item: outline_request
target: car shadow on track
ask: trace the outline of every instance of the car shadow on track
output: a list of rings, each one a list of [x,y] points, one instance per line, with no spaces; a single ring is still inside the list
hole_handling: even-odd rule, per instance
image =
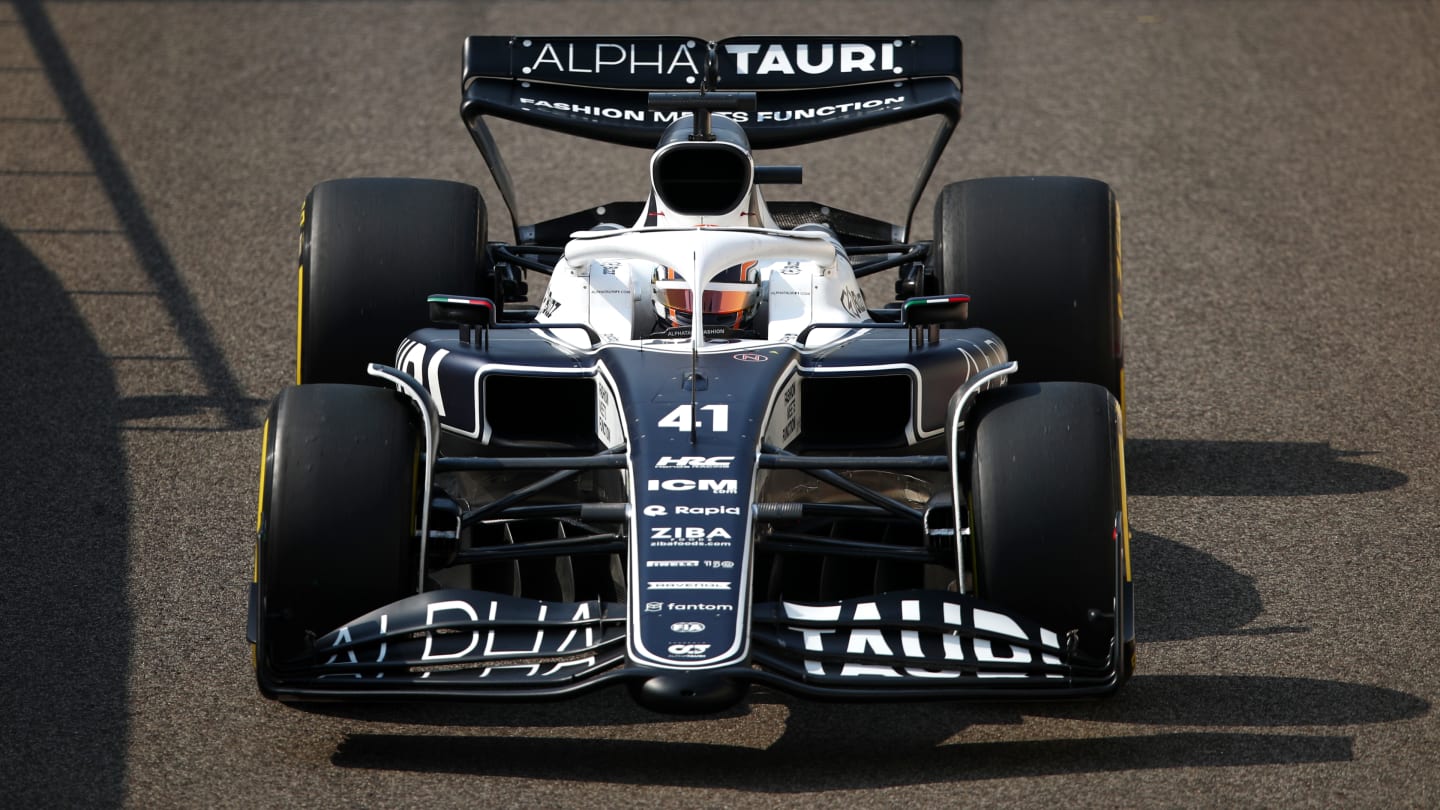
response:
[[[722,789],[761,793],[812,793],[1035,776],[1202,766],[1231,766],[1348,761],[1351,757],[1351,739],[1325,736],[1183,733],[1170,735],[932,745],[866,746],[863,736],[851,747],[840,750],[822,744],[802,750],[799,744],[766,750],[693,743],[546,739],[410,737],[399,752],[390,738],[360,735],[347,739],[334,759],[343,766],[619,784]],[[851,728],[846,733],[863,734],[863,729]]]
[[[336,766],[349,768],[470,774],[604,783],[729,789],[765,793],[804,793],[1044,775],[1181,768],[1352,761],[1354,738],[1347,735],[1234,731],[1246,728],[1325,726],[1388,722],[1416,717],[1429,711],[1427,702],[1395,690],[1302,678],[1141,676],[1111,701],[1054,706],[953,704],[821,705],[757,693],[755,703],[783,703],[789,711],[782,737],[765,747],[683,741],[597,739],[580,736],[352,733],[345,737],[331,758]],[[1096,725],[1081,726],[1083,737],[1028,740],[965,739],[968,729],[993,725],[1018,725],[1031,710],[1044,716],[1116,724],[1116,734],[1094,734]],[[594,697],[563,707],[530,707],[530,722],[544,715],[557,725],[575,725],[609,699]],[[1135,724],[1178,728],[1154,734],[1136,733]],[[495,718],[498,725],[518,718],[508,709]],[[648,716],[636,709],[629,723]],[[617,706],[604,713],[625,714]]]
[[[1247,627],[1264,611],[1263,599],[1253,579],[1213,556],[1195,548],[1148,533],[1134,532],[1131,545],[1133,568],[1136,573],[1136,624],[1140,642],[1172,641],[1217,636],[1242,636],[1308,632],[1308,628],[1291,626]]]
[[[5,293],[1,296],[0,401],[3,405],[5,484],[0,490],[0,547],[5,555],[0,571],[5,647],[0,676],[0,795],[13,806],[116,806],[123,800],[124,750],[128,724],[125,704],[132,631],[126,589],[130,505],[116,381],[109,363],[58,278],[9,230],[0,226],[0,267],[4,268]]]
[[[1126,440],[1125,456],[1130,496],[1309,496],[1355,494],[1393,489],[1408,483],[1408,477],[1398,471],[1354,460],[1367,456],[1367,452],[1336,450],[1329,443],[1144,439]]]

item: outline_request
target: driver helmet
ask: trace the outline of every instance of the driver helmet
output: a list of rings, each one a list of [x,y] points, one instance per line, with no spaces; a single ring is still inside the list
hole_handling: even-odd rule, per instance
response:
[[[691,284],[679,273],[668,267],[657,270],[651,284],[656,314],[670,327],[691,327],[697,309],[701,314],[703,327],[744,328],[754,314],[759,298],[759,284],[758,261],[751,260],[724,270],[705,286],[699,308],[695,306]]]

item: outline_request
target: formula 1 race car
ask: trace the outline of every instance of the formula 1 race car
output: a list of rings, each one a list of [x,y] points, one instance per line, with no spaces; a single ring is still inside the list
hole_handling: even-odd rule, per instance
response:
[[[430,179],[344,179],[317,184],[302,208],[296,379],[272,402],[265,428],[249,630],[261,692],[278,700],[431,698],[547,699],[623,683],[642,706],[669,713],[707,713],[738,704],[755,685],[805,697],[841,700],[1055,698],[1109,695],[1131,675],[1135,643],[1124,474],[1119,216],[1111,189],[1100,181],[1060,177],[991,178],[948,184],[937,198],[932,241],[909,238],[919,198],[961,115],[961,43],[954,36],[741,38],[710,42],[680,37],[470,37],[464,43],[462,116],[515,223],[513,242],[487,242],[487,213],[476,186]],[[756,164],[754,150],[807,144],[924,117],[940,123],[901,225],[813,202],[767,202],[763,186],[801,182],[800,166]],[[526,225],[485,116],[650,150],[648,198],[608,203]],[[896,301],[870,306],[857,279],[895,270]],[[527,306],[530,274],[549,276],[539,306]]]

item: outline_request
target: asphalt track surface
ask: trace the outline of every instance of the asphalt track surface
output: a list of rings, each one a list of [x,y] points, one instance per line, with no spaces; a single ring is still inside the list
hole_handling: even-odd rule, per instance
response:
[[[1435,806],[1440,803],[1440,658],[1437,654],[1440,513],[1440,184],[1440,5],[1420,2],[618,3],[104,3],[0,1],[0,454],[0,805],[11,806],[1195,806]],[[647,713],[616,692],[556,704],[432,706],[309,713],[266,702],[254,690],[244,632],[263,406],[293,375],[294,250],[298,204],[314,181],[346,175],[408,175],[471,180],[501,208],[457,115],[460,41],[468,33],[672,33],[714,38],[742,33],[958,33],[966,42],[966,116],[938,181],[1004,174],[1078,174],[1109,180],[1122,202],[1129,393],[1128,458],[1140,646],[1140,674],[1112,701],[1062,705],[818,705],[766,693],[722,717],[685,721]],[[644,154],[533,134],[505,150],[528,213],[554,213],[640,194]],[[911,130],[835,144],[806,159],[806,195],[863,211],[894,212],[927,135]],[[493,236],[509,224],[493,211]]]

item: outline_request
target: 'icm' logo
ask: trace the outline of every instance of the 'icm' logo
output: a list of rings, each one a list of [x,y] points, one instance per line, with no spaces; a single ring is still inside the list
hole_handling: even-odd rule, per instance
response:
[[[658,480],[652,479],[647,482],[647,489],[651,492],[663,491],[676,492],[687,492],[691,491],[706,492],[718,494],[734,494],[738,492],[736,479],[668,479]]]

